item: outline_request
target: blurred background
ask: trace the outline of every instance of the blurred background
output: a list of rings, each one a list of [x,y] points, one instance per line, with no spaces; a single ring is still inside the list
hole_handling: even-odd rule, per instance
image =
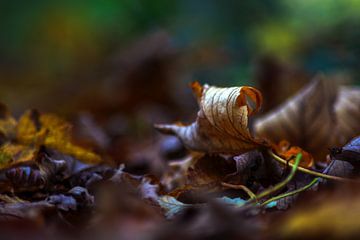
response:
[[[220,86],[247,85],[255,86],[262,90],[265,99],[264,112],[279,104],[295,92],[317,73],[339,78],[346,83],[358,84],[360,75],[360,0],[313,0],[245,1],[186,0],[178,1],[156,0],[89,0],[85,1],[3,0],[0,4],[0,100],[9,106],[13,113],[17,116],[29,108],[37,108],[42,111],[53,112],[71,119],[80,118],[86,124],[99,123],[120,134],[140,135],[155,122],[193,119],[196,113],[196,103],[188,87],[188,83],[195,80]]]

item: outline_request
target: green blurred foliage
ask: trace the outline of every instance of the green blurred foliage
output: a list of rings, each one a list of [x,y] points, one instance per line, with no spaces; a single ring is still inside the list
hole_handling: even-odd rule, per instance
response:
[[[120,49],[124,49],[132,42],[152,32],[163,30],[169,33],[173,43],[178,49],[193,53],[193,60],[188,63],[189,77],[183,81],[199,80],[205,82],[229,85],[236,84],[252,84],[254,62],[262,56],[269,55],[289,63],[293,63],[301,66],[311,73],[322,72],[344,72],[356,79],[360,77],[359,64],[360,48],[358,39],[360,35],[360,0],[314,0],[310,1],[298,0],[289,1],[283,0],[246,1],[186,0],[173,1],[159,0],[114,0],[60,1],[38,0],[29,1],[21,0],[2,0],[0,4],[0,80],[3,84],[2,99],[14,99],[9,92],[17,82],[22,94],[31,94],[31,90],[50,82],[55,86],[70,79],[86,82],[87,74],[94,75],[99,65],[103,64]]]

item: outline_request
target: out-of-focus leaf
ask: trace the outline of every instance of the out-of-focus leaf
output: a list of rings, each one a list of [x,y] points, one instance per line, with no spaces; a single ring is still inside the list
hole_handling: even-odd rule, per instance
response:
[[[232,157],[236,164],[236,172],[227,175],[224,181],[228,183],[235,184],[241,184],[245,185],[254,191],[257,191],[260,186],[264,184],[267,186],[270,184],[275,184],[280,181],[284,173],[284,169],[273,159],[263,155],[258,149],[253,151]]]
[[[324,171],[324,173],[341,177],[350,177],[359,176],[360,172],[360,137],[358,137],[353,139],[343,147],[330,149],[330,155],[332,160],[331,162]]]
[[[62,194],[57,194],[59,195],[53,195],[49,197],[46,201],[51,204],[57,206],[55,207],[61,210],[66,211],[72,210],[75,211],[77,208],[77,203],[75,199],[71,196],[67,196]]]
[[[352,87],[343,87],[340,88],[338,100],[335,106],[335,111],[337,118],[337,127],[338,129],[337,144],[341,145],[344,144],[352,138],[358,136],[360,133],[360,88]]]
[[[340,148],[333,148],[329,151],[331,151],[331,157],[338,160],[348,161],[354,165],[359,165],[360,167],[360,136],[353,139],[348,143],[344,146]]]
[[[11,138],[15,135],[15,131],[17,122],[11,115],[7,108],[4,104],[0,103],[0,136],[1,134],[3,138]],[[1,145],[1,141],[0,143]]]
[[[277,109],[265,116],[257,120],[255,124],[255,130],[257,135],[268,139],[275,143],[284,140],[290,141],[291,145],[299,146],[313,155],[316,160],[324,160],[327,153],[327,148],[332,147],[336,140],[336,136],[334,129],[336,122],[334,111],[334,105],[337,94],[337,90],[336,86],[333,82],[322,77],[318,77],[295,96],[290,99]]]
[[[71,125],[65,121],[52,114],[40,114],[34,109],[23,114],[18,123],[17,128],[17,138],[21,143],[29,145],[34,144],[38,146],[43,145],[57,150],[65,154],[69,154],[82,161],[91,164],[101,163],[101,157],[96,154],[72,143],[71,134]]]
[[[275,150],[278,155],[287,160],[291,160],[290,162],[294,163],[294,160],[297,155],[297,154],[301,153],[302,154],[302,158],[300,164],[301,166],[309,168],[313,166],[314,162],[313,158],[310,154],[299,147],[297,146],[291,146],[289,142],[288,142],[284,140],[279,143],[279,144],[275,146]]]
[[[2,220],[6,217],[10,217],[10,219],[13,218],[17,220],[22,219],[35,219],[40,216],[41,212],[47,210],[56,208],[51,204],[45,201],[32,202],[20,201],[15,200],[15,202],[6,204],[0,206],[0,220]]]
[[[227,160],[227,159],[220,156],[215,156],[205,155],[196,161],[197,162],[187,170],[187,184],[195,187],[216,188],[216,186],[220,187],[221,182],[230,174],[234,172],[235,168],[235,164],[231,159]]]
[[[165,210],[165,214],[167,218],[171,218],[173,217],[185,208],[187,207],[191,207],[193,205],[191,204],[185,204],[179,201],[176,198],[169,196],[164,195],[166,196],[161,196],[158,200],[159,205]]]
[[[251,135],[248,128],[248,118],[259,110],[262,102],[262,97],[260,92],[254,88],[250,87],[242,87],[220,88],[206,85],[202,86],[196,82],[192,84],[193,90],[198,99],[200,109],[198,113],[196,121],[190,125],[176,124],[161,124],[154,126],[159,130],[164,133],[177,135],[188,149],[196,151],[211,153],[242,153],[259,147],[262,143],[258,140],[254,139]]]
[[[325,174],[341,177],[350,177],[353,175],[354,167],[348,162],[343,161],[334,159],[330,163],[326,168],[324,171]],[[327,182],[327,180],[322,180],[323,182]]]
[[[13,166],[21,164],[29,163],[33,161],[37,153],[37,149],[33,147],[17,144],[6,143],[0,147],[0,169],[4,169]]]
[[[35,189],[39,189],[43,188],[45,183],[45,179],[42,175],[40,171],[29,166],[23,166],[19,167],[13,167],[6,171],[6,176],[8,180],[12,183],[14,192],[19,190],[23,190],[28,191]]]
[[[278,237],[280,236],[285,238],[318,239],[322,236],[331,236],[332,239],[347,239],[350,237],[358,236],[360,233],[360,221],[357,220],[360,213],[360,207],[359,194],[354,194],[354,186],[349,186],[349,188],[343,187],[340,190],[337,195],[320,195],[317,202],[312,201],[310,204],[306,201],[306,205],[300,205],[280,221],[274,234]]]

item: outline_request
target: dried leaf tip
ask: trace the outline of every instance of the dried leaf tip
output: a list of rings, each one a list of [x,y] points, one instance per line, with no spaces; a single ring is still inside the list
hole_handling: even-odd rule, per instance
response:
[[[259,147],[261,143],[252,137],[248,128],[248,117],[256,113],[260,109],[262,101],[262,95],[257,89],[250,87],[238,87],[220,88],[206,85],[202,86],[196,81],[190,85],[198,99],[200,109],[197,115],[196,121],[189,125],[184,125],[180,123],[174,124],[165,124],[155,125],[155,128],[166,134],[170,134],[177,135],[188,149],[196,151],[212,153],[242,153]]]

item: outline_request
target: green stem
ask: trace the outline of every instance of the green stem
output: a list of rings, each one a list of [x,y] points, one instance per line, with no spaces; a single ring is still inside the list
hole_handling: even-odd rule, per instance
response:
[[[299,171],[312,175],[323,178],[331,180],[335,180],[345,182],[357,182],[357,181],[350,179],[325,174],[310,170],[306,168],[299,166],[298,169]],[[268,152],[274,159],[283,164],[293,166],[293,164],[283,159],[275,154],[272,150],[268,150]]]
[[[256,197],[257,200],[259,200],[264,197],[269,195],[281,189],[287,185],[287,183],[289,183],[294,176],[298,167],[299,164],[302,157],[302,154],[300,153],[298,154],[297,154],[294,165],[293,165],[290,173],[285,180],[270,188],[265,190],[258,195]]]
[[[281,194],[272,198],[269,199],[262,203],[261,206],[265,206],[271,202],[276,201],[283,198],[299,193],[308,189],[318,182],[320,178],[315,178],[307,185],[303,187],[287,193]]]

